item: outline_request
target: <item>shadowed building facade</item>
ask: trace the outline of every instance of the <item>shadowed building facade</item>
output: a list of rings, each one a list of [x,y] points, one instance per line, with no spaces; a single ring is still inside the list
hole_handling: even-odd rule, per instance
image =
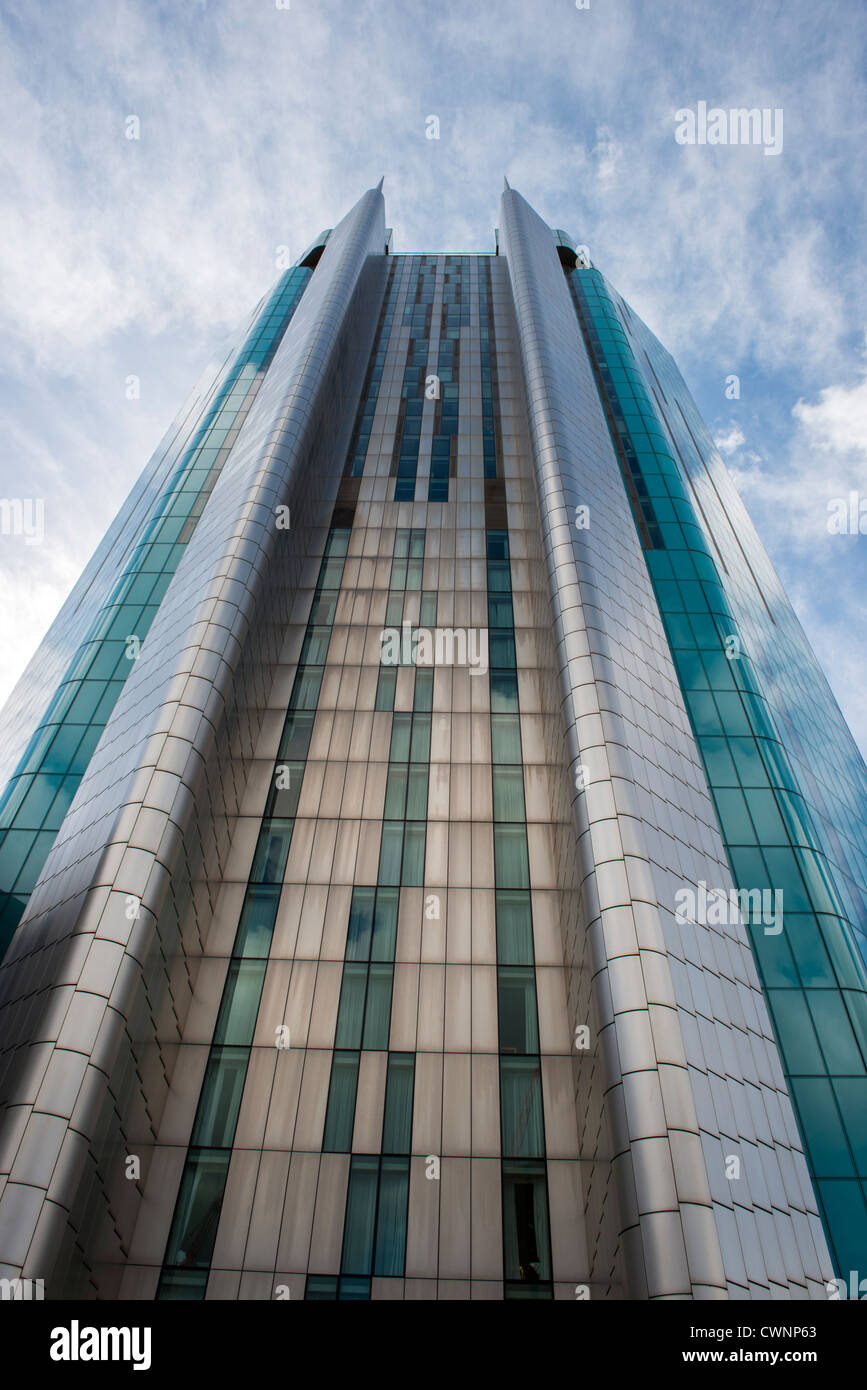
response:
[[[154,456],[11,697],[1,724],[0,889],[7,947],[0,976],[0,1275],[45,1279],[46,1296],[151,1299],[818,1298],[867,1253],[866,770],[759,540],[672,360],[583,254],[506,187],[494,255],[393,255],[378,187],[278,280],[224,362],[207,374]]]

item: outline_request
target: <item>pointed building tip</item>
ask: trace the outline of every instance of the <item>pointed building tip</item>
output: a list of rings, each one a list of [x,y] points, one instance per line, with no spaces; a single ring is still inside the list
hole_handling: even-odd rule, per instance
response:
[[[504,191],[511,191],[509,181],[508,183],[508,179],[504,174]]]
[[[380,179],[377,185],[377,191],[382,191],[383,187],[384,179],[384,174]]]

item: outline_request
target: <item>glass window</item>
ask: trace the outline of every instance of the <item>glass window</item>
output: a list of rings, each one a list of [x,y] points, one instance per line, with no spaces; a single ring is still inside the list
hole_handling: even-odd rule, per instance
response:
[[[184,1269],[186,1270],[165,1270],[161,1276],[157,1296],[158,1300],[174,1301],[199,1300],[204,1299],[209,1274],[209,1270]]]
[[[325,665],[331,633],[331,626],[311,626],[305,635],[299,660],[300,665]]]
[[[493,817],[496,822],[523,822],[525,818],[525,810],[523,780],[523,768],[508,766],[494,766],[492,770],[493,788]]]
[[[393,966],[389,964],[370,964],[368,978],[363,1040],[362,1045],[364,1049],[386,1051],[388,1047],[393,976]]]
[[[491,670],[490,677],[491,710],[493,714],[518,714],[518,680],[516,671],[508,670]]]
[[[370,954],[371,936],[376,889],[369,887],[356,887],[353,891],[347,934],[345,958],[351,961],[368,961]]]
[[[511,628],[491,628],[489,632],[489,640],[490,648],[489,663],[491,667],[504,668],[502,667],[514,668],[516,664],[515,639],[514,634]]]
[[[313,712],[293,711],[287,717],[281,741],[278,757],[278,761],[295,759],[304,760],[307,756],[315,716]]]
[[[502,1152],[504,1157],[543,1157],[545,1152],[540,1057],[513,1057],[505,1056],[500,1058]]]
[[[254,885],[247,888],[241,914],[233,952],[236,957],[265,960],[269,955],[281,890],[278,885]]]
[[[533,964],[534,956],[530,893],[526,892],[497,891],[495,897],[496,907],[497,957],[500,963],[506,965],[518,965]]]
[[[413,716],[410,758],[412,762],[428,762],[430,754],[430,743],[431,719],[429,714],[420,713]]]
[[[504,1274],[506,1279],[529,1283],[543,1283],[551,1280],[550,1238],[545,1164],[541,1162],[503,1162],[503,1206]]]
[[[318,701],[323,672],[321,668],[314,667],[305,669],[299,668],[295,680],[290,700],[290,710],[315,710]]]
[[[520,722],[517,715],[491,713],[492,762],[499,764],[518,764],[522,763],[520,728]]]
[[[539,1052],[539,1041],[534,969],[530,968],[501,965],[498,970],[498,993],[499,1047],[501,1053],[524,1054],[535,1054]]]
[[[426,821],[405,822],[403,861],[401,883],[405,886],[423,886],[426,837]]]
[[[335,1051],[333,1056],[322,1151],[347,1153],[351,1151],[355,1114],[359,1060],[358,1051],[347,1052]]]
[[[382,667],[379,673],[375,701],[375,709],[391,711],[394,707],[395,690],[397,673],[394,668]]]
[[[191,1145],[231,1149],[247,1071],[249,1053],[247,1048],[214,1047],[209,1056],[191,1139]]]
[[[396,820],[403,819],[405,814],[407,784],[409,769],[407,764],[394,763],[389,766],[387,778],[383,817],[387,820]]]
[[[373,941],[371,955],[372,961],[393,961],[396,941],[399,899],[399,888],[380,887],[377,891],[374,919]]]
[[[409,1175],[409,1158],[383,1157],[381,1161],[381,1171],[376,1229],[376,1246],[374,1272],[377,1276],[403,1277],[405,1256]]]
[[[514,889],[528,889],[530,885],[526,828],[522,825],[516,826],[494,824],[494,855],[495,881],[497,888]]]
[[[791,1078],[798,1110],[803,1122],[813,1173],[818,1178],[846,1177],[854,1175],[854,1167],[830,1082],[827,1078],[811,1077]]]
[[[318,1276],[310,1275],[307,1280],[305,1295],[305,1301],[336,1301],[338,1282],[337,1276]]]
[[[401,819],[393,821],[384,821],[382,826],[378,880],[382,885],[399,885],[401,881],[401,868],[403,849],[404,823]]]
[[[378,1179],[379,1159],[373,1156],[357,1155],[351,1158],[341,1265],[341,1272],[348,1274],[369,1275],[372,1267]]]
[[[402,623],[404,603],[404,595],[402,591],[389,594],[386,605],[385,624],[386,627],[399,627]]]
[[[230,1158],[230,1151],[197,1150],[190,1149],[180,1188],[165,1261],[168,1265],[203,1268],[209,1265],[213,1251]]]
[[[428,779],[428,765],[424,764],[410,764],[409,768],[408,789],[405,812],[406,820],[425,820],[427,815]]]
[[[412,715],[408,713],[395,713],[393,717],[389,760],[393,762],[409,762],[410,740],[412,726]]]
[[[414,699],[413,707],[415,712],[427,712],[432,710],[433,686],[434,674],[432,670],[417,670],[415,676]]]
[[[361,1048],[365,996],[367,984],[367,965],[347,962],[344,966],[335,1039],[335,1048],[355,1050]]]
[[[305,768],[305,762],[283,762],[277,761],[272,776],[272,783],[266,806],[266,817],[287,819],[293,818],[296,814]]]
[[[250,959],[230,962],[214,1035],[213,1043],[248,1047],[252,1043],[267,962],[263,959]]]
[[[250,884],[282,884],[294,823],[291,819],[267,819],[262,822],[249,878]]]
[[[414,1053],[390,1053],[388,1059],[382,1143],[382,1153],[408,1154],[411,1148],[414,1072]]]

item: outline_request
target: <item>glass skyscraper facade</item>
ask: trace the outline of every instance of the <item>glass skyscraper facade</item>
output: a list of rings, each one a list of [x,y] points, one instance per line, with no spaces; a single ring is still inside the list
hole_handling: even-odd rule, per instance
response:
[[[582,253],[506,187],[494,255],[393,254],[377,187],[276,282],[223,362],[210,368],[155,454],[18,685],[0,721],[0,930],[0,1276],[44,1279],[47,1297],[178,1299],[826,1299],[829,1279],[864,1267],[867,1245],[867,771],[750,520],[671,357]]]

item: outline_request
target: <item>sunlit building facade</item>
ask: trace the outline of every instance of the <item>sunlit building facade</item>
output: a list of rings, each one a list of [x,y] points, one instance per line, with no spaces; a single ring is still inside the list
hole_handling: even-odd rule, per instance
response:
[[[0,890],[6,950],[0,977],[0,1275],[45,1280],[46,1296],[115,1299],[826,1299],[828,1281],[867,1256],[867,772],[753,527],[671,358],[576,245],[506,187],[492,255],[394,254],[378,187],[279,278],[224,361],[207,373],[152,459],[14,692],[0,723]]]

